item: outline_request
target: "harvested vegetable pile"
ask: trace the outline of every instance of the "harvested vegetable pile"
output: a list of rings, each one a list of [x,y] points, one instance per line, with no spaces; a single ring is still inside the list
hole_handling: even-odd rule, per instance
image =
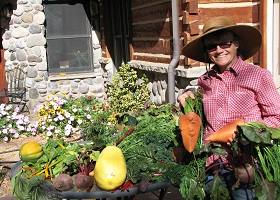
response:
[[[200,123],[191,124],[196,126],[194,139],[189,144],[188,138],[192,138],[192,134],[186,136],[185,123],[190,123],[179,117],[181,113],[172,105],[167,104],[160,106],[148,105],[143,109],[136,112],[115,113],[108,108],[96,110],[92,116],[92,120],[81,125],[83,141],[73,143],[67,143],[61,139],[50,139],[42,146],[35,144],[36,148],[29,152],[28,148],[21,151],[23,159],[19,170],[12,180],[13,194],[19,199],[61,199],[61,191],[83,191],[110,190],[125,190],[137,185],[143,192],[148,184],[154,182],[170,182],[179,188],[183,199],[205,199],[205,162],[207,157],[213,153],[222,155],[226,153],[231,156],[237,174],[241,169],[238,163],[246,157],[250,162],[245,163],[252,171],[252,176],[238,180],[254,183],[258,199],[277,199],[280,195],[280,160],[280,129],[271,128],[259,123],[236,123],[227,138],[222,141],[212,139],[206,144],[202,144],[203,117],[200,101],[191,101],[184,114],[191,112],[198,114]],[[222,186],[221,180],[216,177],[212,189],[211,199],[229,199],[226,188]],[[226,151],[223,146],[232,140]],[[109,151],[103,151],[108,147],[114,149]],[[111,161],[112,156],[116,161]],[[236,133],[232,134],[235,129]]]
[[[110,114],[102,113],[96,114],[96,123],[87,124],[83,130],[83,136],[87,140],[79,143],[67,143],[60,139],[49,139],[46,144],[42,144],[42,149],[38,148],[38,152],[25,150],[24,159],[28,156],[32,155],[32,159],[22,160],[21,167],[17,175],[13,177],[13,193],[19,199],[37,198],[42,199],[52,199],[59,198],[60,191],[93,191],[100,187],[105,188],[111,188],[105,185],[102,178],[98,178],[102,183],[94,186],[94,179],[98,177],[102,177],[99,172],[94,171],[95,165],[106,146],[111,145],[117,145],[120,149],[124,156],[127,170],[127,174],[125,174],[125,179],[117,189],[130,187],[142,181],[151,182],[167,180],[166,172],[176,164],[173,154],[173,149],[178,143],[176,138],[177,134],[177,110],[171,105],[166,105],[161,106],[151,106],[141,112],[131,114],[127,113],[120,114],[115,116],[118,123],[114,124],[108,122],[108,117],[113,116]],[[51,189],[54,195],[52,197],[48,196]],[[107,156],[102,156],[109,158],[111,153]],[[86,185],[81,184],[88,181]],[[97,121],[101,122],[97,126]],[[120,171],[118,167],[115,171]],[[100,169],[104,168],[101,164]],[[141,158],[141,164],[138,163]],[[40,152],[40,156],[36,155]],[[36,192],[32,191],[36,188]]]

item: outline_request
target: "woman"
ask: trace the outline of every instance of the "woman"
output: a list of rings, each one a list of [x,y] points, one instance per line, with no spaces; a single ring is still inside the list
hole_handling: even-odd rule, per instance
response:
[[[253,27],[245,25],[236,25],[230,18],[224,17],[215,17],[206,22],[203,28],[203,34],[183,47],[182,53],[187,57],[202,62],[208,63],[213,65],[209,70],[198,79],[198,84],[203,94],[203,104],[206,121],[206,126],[204,134],[204,138],[208,136],[230,122],[240,118],[244,119],[245,122],[257,121],[273,127],[280,127],[280,96],[273,81],[271,74],[265,69],[255,65],[246,63],[245,60],[253,56],[259,50],[261,43],[261,35],[259,31]],[[231,169],[227,167],[229,162],[226,158],[217,155],[213,155],[207,159],[207,167],[219,163],[219,173],[223,175],[224,180],[232,186],[234,179]],[[253,199],[255,195],[252,189],[247,185],[241,185],[230,192],[233,199]],[[186,98],[194,98],[192,91],[187,91],[178,97],[178,101],[181,106],[184,106]],[[208,178],[209,183],[213,180],[213,170],[210,170]]]

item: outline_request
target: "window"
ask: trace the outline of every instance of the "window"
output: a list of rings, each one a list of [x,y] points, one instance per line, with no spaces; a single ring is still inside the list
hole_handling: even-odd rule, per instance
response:
[[[44,0],[46,23],[47,54],[48,67],[49,73],[59,73],[63,72],[67,73],[88,72],[93,70],[93,63],[91,31],[91,27],[89,9],[90,7],[89,0]]]

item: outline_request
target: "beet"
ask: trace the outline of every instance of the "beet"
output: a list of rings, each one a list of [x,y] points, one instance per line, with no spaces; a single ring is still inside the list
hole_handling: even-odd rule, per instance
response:
[[[147,190],[150,184],[147,180],[141,180],[138,186],[139,191],[145,193]]]
[[[67,174],[61,174],[59,175],[55,178],[53,180],[53,185],[57,190],[62,191],[66,191],[71,190],[74,186],[73,181],[71,176]]]
[[[85,175],[81,174],[77,174],[73,176],[74,182],[75,185],[77,190],[80,191],[90,191],[90,190],[93,186],[94,182],[92,177]]]

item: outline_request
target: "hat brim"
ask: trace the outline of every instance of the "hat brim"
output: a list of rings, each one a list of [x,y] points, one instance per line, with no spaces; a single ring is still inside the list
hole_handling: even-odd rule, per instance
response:
[[[233,32],[238,36],[239,40],[239,52],[241,57],[245,60],[251,57],[258,51],[260,47],[262,42],[262,38],[261,34],[258,29],[255,28],[251,26],[245,25],[233,25],[231,26],[230,26],[214,29],[207,32],[201,35],[184,46],[182,50],[182,54],[191,59],[202,62],[209,62],[209,60],[208,56],[205,51],[203,43],[203,39],[205,36],[220,30],[229,30]]]

